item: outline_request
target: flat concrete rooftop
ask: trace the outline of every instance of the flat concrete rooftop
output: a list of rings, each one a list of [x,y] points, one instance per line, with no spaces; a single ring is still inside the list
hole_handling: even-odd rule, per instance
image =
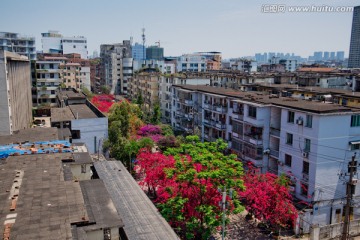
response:
[[[75,119],[83,119],[94,118],[98,118],[98,116],[85,104],[77,104],[75,105],[70,105],[69,107]]]
[[[0,234],[3,235],[6,228],[10,231],[10,239],[62,239],[86,239],[86,231],[100,230],[102,232],[102,228],[123,227],[123,224],[106,189],[102,180],[89,180],[77,182],[65,180],[62,165],[62,159],[68,159],[71,154],[59,153],[55,154],[28,155],[8,157],[0,166],[0,221],[4,227],[0,227]]]
[[[291,108],[299,110],[307,111],[321,114],[330,113],[347,112],[360,111],[359,109],[342,106],[338,104],[325,103],[318,101],[311,101],[294,98],[286,97],[274,97],[268,94],[265,94],[261,92],[245,92],[237,90],[230,88],[221,87],[217,87],[202,85],[175,85],[173,86],[178,87],[187,91],[197,91],[202,93],[211,94],[220,97],[228,97],[240,100],[251,102],[255,104],[274,105]]]
[[[45,128],[35,127],[37,128],[24,129],[7,136],[0,136],[0,145],[4,145],[14,143],[19,143],[27,141],[30,142],[43,141],[58,140],[59,138],[58,133],[58,129],[56,128]]]

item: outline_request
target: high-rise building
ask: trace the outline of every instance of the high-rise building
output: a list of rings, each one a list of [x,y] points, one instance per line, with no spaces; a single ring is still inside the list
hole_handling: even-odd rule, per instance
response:
[[[132,75],[133,65],[132,67],[131,49],[131,45],[129,40],[124,40],[123,43],[109,44],[102,44],[100,47],[100,52],[101,62],[103,69],[103,75],[101,78],[105,80],[105,84],[111,88],[111,93],[116,94],[128,94],[128,86],[127,81]]]
[[[87,44],[87,40],[86,38],[82,36],[72,37],[64,37],[57,31],[49,31],[46,33],[42,33],[42,45],[43,53],[56,53],[67,54],[76,53],[80,54],[82,59],[87,59],[88,57]]]
[[[22,129],[29,128],[32,121],[32,105],[30,71],[30,63],[27,57],[14,53],[2,50],[0,50],[0,135],[9,135],[18,130]]]
[[[321,61],[323,58],[323,52],[319,51],[320,52],[314,52],[314,60],[317,61]]]
[[[330,60],[335,60],[336,58],[336,53],[334,52],[330,52]]]
[[[162,48],[158,46],[151,46],[146,48],[146,59],[161,60],[165,59],[164,58],[164,48]]]
[[[137,43],[135,43],[132,47],[132,58],[137,61],[145,60],[146,58],[146,51],[144,45]]]
[[[345,52],[343,51],[338,51],[336,55],[336,59],[339,61],[344,61],[345,56]]]
[[[350,68],[360,68],[360,6],[356,6],[358,7],[354,7],[353,18],[351,36],[348,66]]]
[[[18,53],[18,54],[26,56],[31,60],[35,60],[36,59],[36,55],[35,38],[33,37],[21,36],[21,35],[17,33],[5,32],[0,32],[0,50],[4,50],[6,51]]]
[[[323,56],[323,60],[329,60],[330,58],[330,52],[325,51]]]

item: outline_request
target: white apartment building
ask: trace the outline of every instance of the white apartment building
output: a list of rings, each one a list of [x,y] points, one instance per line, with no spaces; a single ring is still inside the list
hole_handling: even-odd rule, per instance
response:
[[[63,65],[65,64],[66,58],[64,57],[47,57],[47,59],[36,61],[35,70],[35,79],[33,79],[33,83],[36,87],[36,91],[33,91],[33,106],[48,106],[53,107],[57,106],[56,96],[56,92],[60,85],[63,81]]]
[[[188,72],[186,71],[195,72],[205,72],[206,70],[206,65],[207,61],[206,57],[200,54],[184,54],[178,58],[177,65],[177,71],[180,72]]]
[[[49,31],[46,33],[42,33],[42,45],[43,53],[54,53],[67,54],[76,53],[80,54],[82,59],[88,59],[87,40],[84,36],[64,37],[57,31]]]
[[[239,59],[231,59],[230,62],[230,68],[233,70],[237,70],[243,72],[251,73],[252,72],[257,72],[257,63],[255,60],[249,59],[241,58]]]
[[[360,110],[335,104],[284,97],[277,97],[257,92],[243,92],[219,87],[203,86],[186,86],[174,85],[172,89],[171,123],[174,128],[191,134],[199,127],[203,141],[212,141],[221,138],[228,142],[229,146],[239,159],[245,163],[251,162],[260,173],[270,172],[278,175],[285,174],[291,181],[291,188],[294,199],[299,210],[299,216],[296,233],[309,233],[311,225],[323,226],[341,222],[346,194],[346,188],[344,184],[348,179],[348,164],[355,151],[359,157],[360,143]],[[359,200],[352,205],[352,219],[360,219]],[[360,196],[360,185],[354,181],[355,194],[354,200]]]
[[[29,60],[35,60],[36,58],[36,52],[35,37],[23,36],[17,33],[7,32],[0,32],[0,50],[2,50],[12,52],[28,57]]]
[[[81,86],[89,90],[90,92],[91,90],[90,73],[90,67],[87,67],[81,66],[80,73],[80,77],[82,85]]]
[[[28,128],[32,125],[32,111],[30,69],[30,62],[28,58],[15,53],[2,50],[0,50],[0,135],[11,135],[15,131]]]

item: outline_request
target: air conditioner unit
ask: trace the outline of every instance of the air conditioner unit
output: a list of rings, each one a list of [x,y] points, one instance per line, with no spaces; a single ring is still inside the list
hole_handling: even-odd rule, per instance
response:
[[[270,154],[270,149],[265,149],[263,152],[263,154]]]
[[[352,179],[352,180],[351,184],[354,185],[356,185],[358,181],[358,179]]]
[[[303,125],[303,119],[301,118],[299,118],[296,120],[296,124],[301,125]]]
[[[308,158],[309,154],[309,152],[304,152],[306,151],[302,152],[302,156],[305,158]]]

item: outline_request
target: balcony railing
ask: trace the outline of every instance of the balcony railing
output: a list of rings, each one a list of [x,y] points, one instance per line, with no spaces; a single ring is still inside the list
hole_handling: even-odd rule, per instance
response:
[[[222,113],[226,113],[227,111],[227,107],[223,106],[213,106],[213,111],[219,112]]]
[[[214,122],[213,125],[214,127],[220,130],[225,130],[226,129],[226,125],[220,122]]]
[[[279,158],[279,151],[274,149],[270,149],[270,156],[277,158]]]
[[[237,120],[241,120],[242,121],[244,117],[243,114],[233,112],[232,117],[233,119]]]
[[[280,129],[272,128],[271,126],[270,131],[270,135],[277,136],[275,137],[280,137]]]
[[[183,117],[184,115],[185,117],[185,113],[180,111],[176,111],[176,115],[179,116]]]
[[[186,100],[184,101],[185,105],[189,105],[192,106],[193,105],[193,101],[191,100]]]
[[[255,135],[244,134],[244,140],[251,143],[255,145],[262,145],[262,143],[263,143],[261,139],[257,139]]]

